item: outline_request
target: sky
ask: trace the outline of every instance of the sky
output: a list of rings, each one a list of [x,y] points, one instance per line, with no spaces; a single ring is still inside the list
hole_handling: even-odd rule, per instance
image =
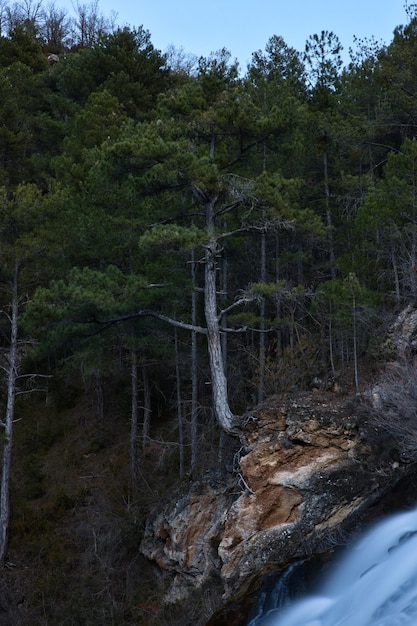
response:
[[[348,49],[354,44],[354,36],[370,38],[374,36],[377,41],[390,42],[395,27],[408,21],[404,7],[405,0],[184,0],[98,0],[99,9],[107,18],[113,13],[117,15],[117,25],[142,26],[150,32],[153,46],[163,52],[172,44],[177,48],[198,56],[206,56],[225,47],[232,53],[232,59],[237,58],[242,70],[246,70],[254,51],[263,50],[271,36],[280,35],[288,45],[302,52],[309,36],[324,30],[333,31],[339,38],[344,48],[343,57],[345,63],[349,61]],[[79,4],[90,4],[89,0],[81,0]],[[66,0],[71,7],[71,0]]]

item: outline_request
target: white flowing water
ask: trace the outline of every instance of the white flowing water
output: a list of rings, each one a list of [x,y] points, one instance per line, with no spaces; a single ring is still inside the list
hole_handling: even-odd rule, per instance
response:
[[[361,538],[349,547],[339,562],[332,568],[326,580],[316,594],[296,601],[294,605],[287,608],[281,604],[279,608],[270,608],[249,622],[249,626],[417,626],[417,510],[392,516],[379,523]]]

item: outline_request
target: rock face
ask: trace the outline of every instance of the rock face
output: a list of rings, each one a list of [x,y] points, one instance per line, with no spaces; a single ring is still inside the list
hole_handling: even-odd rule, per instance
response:
[[[227,513],[233,501],[232,487],[233,482],[215,474],[206,475],[206,481],[195,484],[189,491],[180,495],[175,502],[170,502],[158,512],[156,516],[148,522],[141,548],[143,555],[156,562],[162,569],[172,572],[172,583],[164,601],[175,602],[183,600],[191,592],[201,586],[221,570],[222,564],[218,551],[218,546]]]
[[[402,360],[409,358],[413,358],[417,353],[417,310],[411,304],[401,311],[392,324],[387,335],[385,348],[394,353],[394,358]]]
[[[142,545],[142,553],[172,575],[172,585],[165,598],[166,603],[182,600],[195,589],[219,579],[224,601],[243,591],[256,574],[284,565],[293,559],[324,550],[340,541],[343,535],[352,531],[363,512],[404,476],[407,469],[397,462],[388,462],[382,468],[360,436],[359,421],[354,408],[346,408],[346,400],[331,392],[309,392],[292,399],[286,396],[273,396],[247,419],[246,436],[248,444],[240,459],[236,473],[208,475],[205,481],[196,484],[173,503],[168,503],[148,523]]]
[[[248,436],[250,450],[241,460],[241,471],[247,490],[239,496],[227,512],[219,553],[222,563],[221,573],[228,592],[234,592],[253,572],[262,570],[270,562],[283,562],[303,548],[298,544],[307,542],[313,530],[318,537],[321,528],[328,533],[338,526],[370,496],[368,471],[356,459],[363,454],[356,436],[355,419],[348,413],[343,414],[338,403],[334,404],[333,394],[327,394],[333,403],[325,402],[326,395],[312,393],[297,398],[297,401],[275,397],[259,408],[256,418],[257,422]]]
[[[293,560],[322,552],[348,538],[378,504],[395,497],[399,485],[410,484],[414,495],[415,467],[401,461],[401,450],[393,457],[392,445],[385,445],[375,424],[367,430],[367,420],[360,417],[358,404],[330,391],[316,391],[290,396],[274,396],[245,418],[244,437],[247,444],[239,453],[234,472],[210,474],[203,481],[193,485],[175,501],[161,508],[148,523],[142,545],[142,553],[171,574],[172,584],[164,599],[166,603],[182,600],[199,588],[217,589],[220,604],[246,592],[252,580],[270,570],[280,569]],[[409,306],[395,320],[382,347],[389,354],[394,366],[405,359],[415,364],[417,349],[417,310]],[[367,397],[373,399],[377,386],[368,388]],[[228,619],[214,623],[219,624],[245,623]]]

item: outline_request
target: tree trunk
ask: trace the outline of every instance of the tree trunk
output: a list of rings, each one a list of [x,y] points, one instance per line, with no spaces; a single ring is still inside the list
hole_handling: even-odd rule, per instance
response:
[[[96,405],[97,415],[100,422],[104,422],[104,399],[103,378],[101,369],[98,369],[94,375],[94,388],[96,400]]]
[[[221,307],[224,308],[227,300],[227,260],[224,249],[223,250],[220,273],[220,299]],[[227,381],[227,352],[228,348],[227,333],[220,331],[220,339],[224,374]],[[224,461],[224,455],[227,443],[227,439],[225,431],[222,429],[220,433],[218,451],[218,461],[221,466]],[[220,329],[227,327],[227,315],[223,315],[221,320]],[[222,226],[226,231],[226,223]]]
[[[207,338],[212,387],[213,406],[215,417],[222,428],[227,432],[233,432],[233,415],[229,407],[228,401],[227,382],[224,369],[220,335],[220,326],[217,311],[216,276],[216,259],[218,251],[217,240],[213,236],[206,248],[205,263],[205,313],[207,328]]]
[[[353,339],[353,346],[354,368],[354,373],[355,389],[357,393],[359,389],[358,363],[357,335],[356,307],[356,301],[355,296],[356,295],[352,294],[352,305]]]
[[[12,294],[12,298],[10,348],[8,358],[7,385],[7,404],[4,425],[4,433],[3,456],[1,485],[0,506],[0,564],[4,563],[8,540],[8,534],[10,514],[10,482],[14,416],[18,362],[18,276],[19,268],[17,262],[14,271]]]
[[[260,325],[259,350],[259,371],[258,394],[258,403],[261,403],[264,399],[265,375],[265,320],[264,322],[265,314],[265,298],[261,299],[259,312],[261,320]],[[264,231],[261,236],[261,258],[260,279],[261,283],[266,283],[266,234]]]
[[[226,377],[221,342],[221,334],[220,317],[218,313],[216,284],[217,280],[217,259],[221,253],[219,239],[215,233],[215,207],[219,197],[217,194],[210,196],[205,190],[193,186],[193,193],[197,201],[204,207],[206,216],[206,229],[209,240],[206,246],[205,261],[204,303],[205,309],[206,331],[211,379],[214,415],[219,425],[227,432],[236,436],[236,432],[233,427],[234,417],[229,407]]]
[[[336,372],[336,370],[334,360],[333,338],[333,333],[332,318],[331,316],[332,314],[330,310],[330,314],[328,328],[329,350],[329,356],[332,374],[332,376],[335,376]]]
[[[193,330],[191,338],[191,471],[195,471],[198,455],[198,425],[197,421],[198,413],[198,378],[197,332]],[[197,281],[195,255],[195,251],[193,248],[191,257],[192,289],[191,319],[192,325],[197,326]]]
[[[333,236],[333,228],[331,211],[330,206],[330,192],[328,174],[328,163],[327,152],[324,150],[323,157],[324,188],[325,194],[326,218],[326,224],[328,228],[329,256],[330,269],[331,277],[334,280],[336,277],[336,271],[335,254]]]
[[[399,274],[396,257],[395,246],[394,242],[392,237],[390,238],[391,252],[391,261],[392,265],[394,282],[396,299],[397,304],[399,304],[401,300],[401,294]]]
[[[136,351],[132,346],[131,353],[131,417],[130,440],[130,471],[132,483],[135,482],[137,471],[137,443],[138,421],[138,379],[137,356]]]
[[[180,478],[184,478],[184,437],[182,405],[181,386],[181,379],[180,364],[178,344],[177,330],[175,327],[175,352],[176,374],[176,384],[177,406],[178,431],[179,449],[179,470]]]
[[[147,367],[144,363],[142,367],[142,372],[144,392],[143,422],[143,432],[142,434],[143,438],[142,445],[143,449],[144,449],[149,439],[150,433],[151,403],[150,398],[150,389],[148,372]]]
[[[223,249],[222,260],[221,265],[220,288],[220,299],[221,305],[224,309],[227,301],[227,280],[228,264],[225,249]],[[221,332],[221,345],[223,361],[223,365],[226,376],[227,374],[227,351],[228,347],[227,334],[226,332]],[[227,315],[223,315],[221,322],[221,327],[227,328]],[[224,224],[224,228],[226,231],[226,224]]]

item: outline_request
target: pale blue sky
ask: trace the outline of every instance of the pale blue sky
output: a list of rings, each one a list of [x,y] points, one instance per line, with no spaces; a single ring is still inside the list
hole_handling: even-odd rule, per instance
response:
[[[198,56],[207,56],[213,51],[226,47],[240,61],[241,69],[245,70],[253,52],[264,48],[271,35],[281,35],[287,44],[303,52],[307,37],[322,30],[333,31],[339,38],[344,48],[344,59],[348,60],[348,49],[353,43],[353,37],[374,37],[387,43],[391,41],[394,27],[407,22],[404,6],[406,0],[189,0],[99,0],[99,8],[106,17],[113,11],[118,15],[117,21],[119,25],[142,26],[150,32],[153,45],[164,52],[170,43]],[[64,6],[71,6],[71,0],[65,0]],[[80,0],[80,4],[89,4],[89,0]]]

